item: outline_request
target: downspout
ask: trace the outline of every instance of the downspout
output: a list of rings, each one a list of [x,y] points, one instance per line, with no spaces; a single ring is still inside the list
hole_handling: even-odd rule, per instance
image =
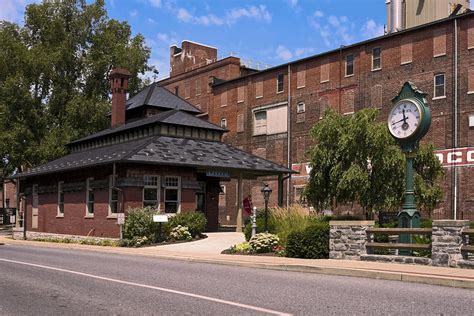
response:
[[[288,92],[287,101],[288,105],[287,109],[287,168],[291,170],[291,66],[292,65],[288,64]],[[287,182],[286,195],[286,204],[288,208],[290,204],[290,200],[291,178],[291,173],[290,175]]]
[[[454,149],[458,148],[459,144],[458,143],[458,25],[456,17],[454,20],[454,114]],[[454,197],[453,206],[453,219],[456,220],[457,218],[457,210],[458,188],[458,172],[457,167],[454,167],[454,184],[453,193]]]

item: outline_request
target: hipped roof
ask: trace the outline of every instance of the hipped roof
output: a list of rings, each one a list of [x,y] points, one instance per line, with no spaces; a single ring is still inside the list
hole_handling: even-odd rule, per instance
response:
[[[217,170],[226,171],[234,175],[241,173],[248,178],[266,175],[292,173],[294,172],[282,166],[245,152],[223,142],[163,136],[155,136],[141,139],[69,154],[63,157],[39,166],[35,167],[13,177],[16,178],[24,178],[46,174],[60,172],[112,163],[139,163],[188,167],[194,167],[204,171],[209,170]]]

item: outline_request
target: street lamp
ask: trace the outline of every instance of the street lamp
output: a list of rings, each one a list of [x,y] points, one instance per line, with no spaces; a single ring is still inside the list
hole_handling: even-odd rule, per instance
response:
[[[268,232],[268,203],[271,192],[272,194],[272,189],[267,185],[269,184],[265,184],[265,185],[261,190],[261,192],[263,195],[265,203],[265,231]]]

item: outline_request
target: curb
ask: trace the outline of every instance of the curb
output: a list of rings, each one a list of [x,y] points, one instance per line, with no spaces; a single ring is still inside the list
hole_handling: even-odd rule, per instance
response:
[[[169,260],[173,260],[198,263],[215,264],[230,266],[275,270],[292,272],[313,273],[325,275],[329,275],[366,278],[384,280],[405,282],[468,289],[474,289],[474,277],[472,280],[459,277],[423,274],[408,272],[355,268],[314,266],[298,264],[267,263],[251,262],[241,261],[229,258],[223,259],[199,258],[180,254],[155,254],[143,252],[136,252],[124,251],[124,248],[68,244],[62,244],[17,240],[12,240],[12,244],[35,245],[47,248],[58,248],[72,250],[85,250],[132,256],[143,256]],[[0,242],[0,246],[6,243]]]

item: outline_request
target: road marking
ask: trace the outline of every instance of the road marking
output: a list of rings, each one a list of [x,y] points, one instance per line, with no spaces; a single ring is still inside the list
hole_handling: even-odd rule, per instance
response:
[[[115,279],[106,277],[64,269],[48,266],[42,265],[19,261],[12,260],[0,258],[0,261],[19,264],[34,267],[78,275],[101,280],[122,284],[156,290],[176,294],[209,301],[243,308],[261,312],[275,315],[286,316],[292,316],[289,314],[273,310],[262,308],[255,306],[239,303],[220,299],[196,294],[175,290],[143,284]]]

